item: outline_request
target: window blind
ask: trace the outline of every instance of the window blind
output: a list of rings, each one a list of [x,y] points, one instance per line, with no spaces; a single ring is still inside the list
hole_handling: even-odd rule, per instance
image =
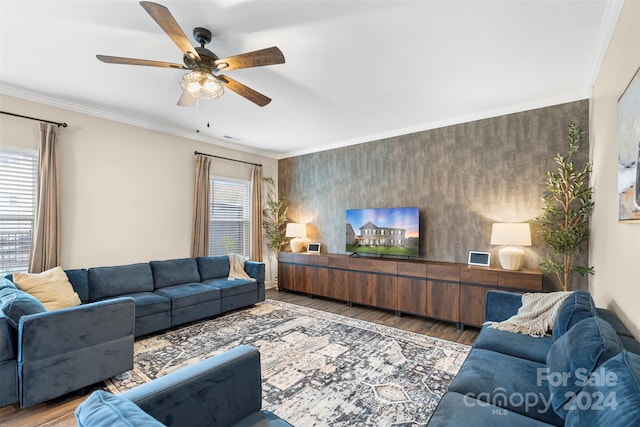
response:
[[[250,256],[250,183],[246,181],[234,181],[227,179],[211,178],[210,217],[209,256],[224,255],[235,253],[245,256]]]
[[[13,151],[4,148],[0,150],[0,274],[28,271],[33,225],[35,213],[36,196],[37,156],[36,152],[27,152]]]

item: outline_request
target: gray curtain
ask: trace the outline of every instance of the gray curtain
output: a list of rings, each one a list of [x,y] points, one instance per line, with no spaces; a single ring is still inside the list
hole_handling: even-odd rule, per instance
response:
[[[194,197],[192,229],[191,254],[192,257],[204,256],[208,255],[209,246],[210,184],[210,173],[211,157],[203,155],[196,154],[195,159],[195,174]]]
[[[255,261],[262,262],[263,258],[263,214],[262,191],[262,166],[254,166],[252,176],[251,227],[251,260]]]
[[[59,163],[57,136],[57,126],[49,123],[40,123],[40,135],[38,164],[36,209],[29,265],[29,272],[38,273],[60,265],[61,239],[60,199]]]

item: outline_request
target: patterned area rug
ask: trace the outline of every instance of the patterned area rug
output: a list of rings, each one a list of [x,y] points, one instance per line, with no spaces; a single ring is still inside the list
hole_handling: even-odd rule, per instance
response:
[[[115,394],[242,344],[253,345],[260,349],[263,381],[263,408],[272,411],[296,426],[412,426],[425,425],[470,350],[468,346],[372,323],[272,300],[268,300],[250,308],[213,319],[199,322],[140,340],[135,343],[134,369],[107,381],[107,388]]]

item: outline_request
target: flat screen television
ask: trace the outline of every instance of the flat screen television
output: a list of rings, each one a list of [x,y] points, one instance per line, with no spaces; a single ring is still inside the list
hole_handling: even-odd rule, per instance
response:
[[[398,208],[384,208],[350,209],[346,210],[346,251],[356,254],[373,254],[383,256],[387,255],[392,256],[419,257],[419,207],[400,207]]]

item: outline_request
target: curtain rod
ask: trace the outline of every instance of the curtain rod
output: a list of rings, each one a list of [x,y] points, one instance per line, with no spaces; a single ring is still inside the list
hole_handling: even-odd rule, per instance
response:
[[[232,161],[262,167],[262,164],[244,161],[230,158],[214,155],[209,154],[196,151],[195,152],[196,155],[201,155]]]
[[[1,114],[4,114],[17,117],[33,120],[49,123],[54,124],[58,126],[63,128],[67,127],[67,123],[61,122],[63,123],[46,120],[36,118],[18,114],[2,111],[0,111]]]

